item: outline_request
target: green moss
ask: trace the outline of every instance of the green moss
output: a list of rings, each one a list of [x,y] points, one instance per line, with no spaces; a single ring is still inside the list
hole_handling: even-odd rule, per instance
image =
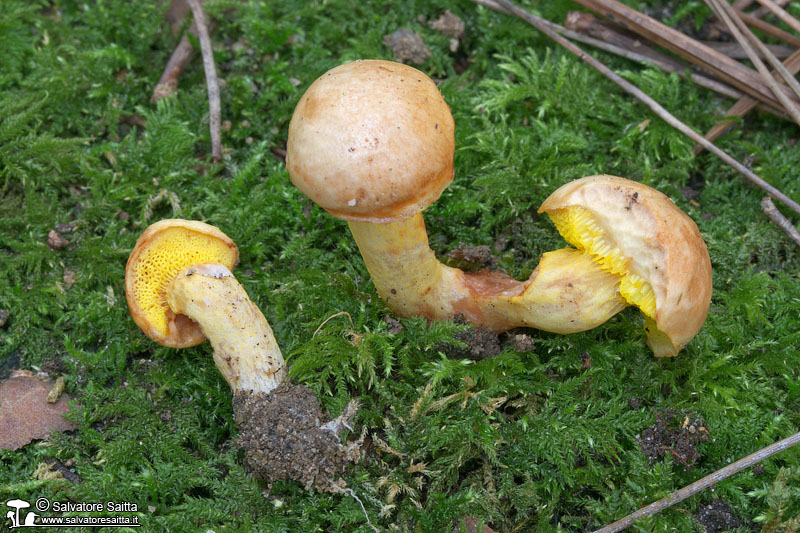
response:
[[[222,94],[226,158],[219,164],[209,163],[207,103],[202,66],[197,59],[182,74],[176,98],[150,105],[151,91],[177,41],[164,22],[164,2],[4,2],[0,20],[0,308],[10,312],[0,331],[0,367],[39,368],[58,360],[75,403],[76,431],[0,454],[0,498],[131,501],[147,530],[372,531],[359,502],[349,495],[311,494],[292,482],[265,483],[246,476],[236,447],[229,389],[213,365],[207,344],[180,352],[159,347],[143,336],[128,316],[123,287],[124,263],[139,233],[154,220],[178,216],[215,223],[236,241],[242,254],[237,276],[272,324],[295,380],[311,387],[334,416],[354,397],[362,404],[348,438],[367,437],[367,456],[344,475],[374,525],[384,530],[449,531],[465,516],[478,517],[498,531],[592,530],[800,429],[800,287],[800,253],[759,211],[760,194],[711,155],[692,156],[689,142],[606,80],[524,24],[468,2],[249,2],[209,2],[206,9],[219,22],[213,36]],[[448,359],[441,352],[465,326],[411,319],[397,332],[383,318],[390,313],[378,297],[345,224],[312,205],[290,184],[286,170],[270,149],[284,147],[292,109],[306,87],[326,70],[348,59],[392,57],[382,38],[401,26],[419,32],[433,53],[421,69],[437,79],[456,119],[456,180],[425,214],[433,248],[442,255],[459,244],[505,244],[500,264],[518,278],[529,276],[542,252],[564,245],[551,223],[534,212],[545,197],[566,181],[598,172],[635,178],[664,191],[697,222],[708,245],[714,270],[714,293],[708,321],[694,341],[676,359],[656,360],[647,352],[640,314],[628,309],[598,329],[567,337],[532,331],[536,347],[522,354],[508,346],[495,358],[478,362]],[[763,463],[764,473],[743,472],[701,495],[642,522],[639,531],[700,530],[692,515],[700,503],[721,496],[745,524],[755,520],[768,531],[796,530],[798,453],[786,452]],[[793,125],[755,114],[719,143],[789,195],[800,200]],[[700,132],[731,104],[673,76],[602,54],[602,59]],[[711,439],[698,447],[702,459],[688,472],[667,457],[651,463],[638,447],[636,436],[655,422],[655,408],[697,412],[707,424]],[[426,25],[447,8],[464,19],[468,30],[458,53],[449,52],[448,40]],[[36,467],[49,455],[70,462],[83,483],[34,478]],[[562,21],[570,4],[542,1],[530,6],[551,20]],[[49,230],[68,222],[68,247],[53,251],[45,244]],[[693,1],[677,13],[701,22],[709,12]],[[682,192],[687,185],[699,191],[692,204]]]

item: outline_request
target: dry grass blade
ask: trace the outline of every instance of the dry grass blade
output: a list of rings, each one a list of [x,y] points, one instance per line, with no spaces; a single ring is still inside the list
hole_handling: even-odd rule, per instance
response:
[[[507,0],[494,0],[506,12],[524,20],[549,37],[563,47],[597,70],[604,76],[645,104],[655,113],[671,126],[701,145],[728,164],[754,184],[795,211],[800,215],[800,204],[791,199],[745,166],[707,140],[675,117],[648,95],[632,84],[615,73],[601,62],[588,54],[580,48],[550,28],[544,19],[529,13]]]
[[[785,68],[744,24],[730,5],[724,0],[706,0],[710,7],[716,11],[718,17],[726,24],[733,35],[745,50],[759,72],[762,78],[795,121],[800,125],[800,108],[784,92],[754,49],[753,45],[759,48],[762,54],[769,60],[799,98],[800,96],[800,85]]]
[[[209,33],[202,7],[199,0],[187,0],[192,11],[198,33],[198,38],[200,42],[209,97],[209,111],[210,133],[212,149],[212,159],[219,162],[222,158],[221,137],[221,108],[219,90]]]
[[[668,496],[649,505],[629,515],[624,518],[594,532],[596,533],[614,533],[630,527],[637,520],[657,513],[672,506],[701,491],[775,454],[785,450],[800,443],[800,433],[796,434],[764,448],[733,463],[673,493]]]

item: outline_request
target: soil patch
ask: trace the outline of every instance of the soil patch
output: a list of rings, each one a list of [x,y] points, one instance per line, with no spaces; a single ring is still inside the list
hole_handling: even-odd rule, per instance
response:
[[[392,50],[395,59],[402,63],[421,64],[431,56],[431,53],[419,35],[411,30],[406,28],[400,28],[392,33],[384,36],[383,43]]]
[[[459,359],[469,359],[477,361],[493,357],[501,352],[502,348],[499,335],[490,329],[473,326],[464,331],[454,334],[455,339],[465,344],[465,346],[461,346],[450,344],[438,344],[436,348],[450,358]],[[454,317],[453,322],[457,324],[469,324],[465,317],[460,314]]]
[[[732,512],[727,503],[721,499],[715,499],[711,503],[700,505],[697,512],[693,515],[698,522],[704,527],[707,533],[715,533],[729,530],[740,527],[744,525]]]
[[[240,433],[238,444],[245,452],[244,467],[255,476],[272,480],[289,478],[300,482],[307,488],[313,488],[334,493],[340,485],[338,475],[347,463],[345,451],[335,432],[319,427],[329,420],[322,410],[314,393],[306,387],[293,385],[286,381],[270,393],[237,392],[233,398],[234,417]]]
[[[655,413],[657,419],[656,424],[644,430],[637,440],[641,449],[650,459],[651,464],[657,459],[666,455],[671,455],[674,462],[683,465],[685,470],[689,470],[701,457],[697,449],[697,444],[709,440],[709,432],[702,419],[694,416],[688,410],[684,415],[680,415],[672,409],[662,410],[657,409]]]
[[[461,243],[455,248],[450,250],[446,255],[449,266],[463,270],[467,272],[475,272],[483,269],[496,270],[498,266],[498,259],[492,253],[490,247],[486,245],[470,246]]]

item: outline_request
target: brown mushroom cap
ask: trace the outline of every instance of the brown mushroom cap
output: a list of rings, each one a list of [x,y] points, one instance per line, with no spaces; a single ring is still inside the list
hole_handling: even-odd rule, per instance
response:
[[[230,270],[238,263],[238,250],[234,242],[216,227],[201,222],[176,219],[166,219],[152,224],[140,236],[127,262],[125,276],[126,297],[130,312],[135,322],[148,337],[163,345],[174,348],[183,348],[200,344],[206,340],[198,324],[182,314],[175,314],[167,304],[166,289],[170,282],[184,268],[193,264],[214,263],[222,264]]]
[[[417,69],[398,63],[379,60],[364,60],[343,64],[325,73],[310,86],[296,107],[289,126],[286,163],[292,182],[311,199],[334,216],[347,220],[375,222],[387,222],[410,217],[434,202],[453,179],[454,123],[449,107],[433,81]]]
[[[546,199],[538,211],[548,213],[565,239],[574,246],[588,251],[607,269],[622,276],[621,293],[629,302],[640,307],[661,333],[648,330],[648,342],[657,355],[673,356],[699,331],[707,315],[710,303],[712,283],[711,264],[705,244],[694,221],[682,211],[665,195],[643,184],[617,176],[600,175],[579,179],[562,186]]]

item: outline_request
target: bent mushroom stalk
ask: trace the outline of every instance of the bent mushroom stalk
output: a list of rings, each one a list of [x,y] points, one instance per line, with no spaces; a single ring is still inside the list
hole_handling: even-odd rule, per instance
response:
[[[499,272],[466,273],[440,263],[430,248],[421,211],[436,200],[453,179],[454,123],[450,110],[433,81],[415,68],[387,61],[371,60],[342,64],[317,79],[302,96],[290,121],[286,163],[292,182],[313,201],[333,215],[347,221],[377,291],[398,316],[423,316],[429,319],[448,319],[460,313],[473,323],[499,332],[524,325],[556,333],[580,332],[598,326],[630,304],[642,308],[647,320],[648,343],[656,356],[674,356],[701,328],[710,302],[710,260],[695,223],[662,194],[640,183],[612,176],[586,178],[553,195],[542,206],[573,247],[545,253],[528,280],[521,282]]]
[[[163,345],[175,348],[194,346],[208,339],[212,345],[214,362],[233,392],[234,417],[240,434],[238,442],[245,452],[245,465],[254,475],[271,479],[290,478],[321,490],[336,491],[340,489],[338,474],[346,464],[350,449],[340,445],[338,433],[343,425],[339,420],[328,422],[313,393],[305,387],[292,385],[286,377],[287,368],[269,323],[230,271],[238,261],[238,251],[232,240],[215,227],[199,222],[173,219],[160,221],[150,226],[139,238],[128,260],[126,268],[126,297],[133,320],[149,337]],[[343,417],[352,416],[354,406],[350,406]]]

